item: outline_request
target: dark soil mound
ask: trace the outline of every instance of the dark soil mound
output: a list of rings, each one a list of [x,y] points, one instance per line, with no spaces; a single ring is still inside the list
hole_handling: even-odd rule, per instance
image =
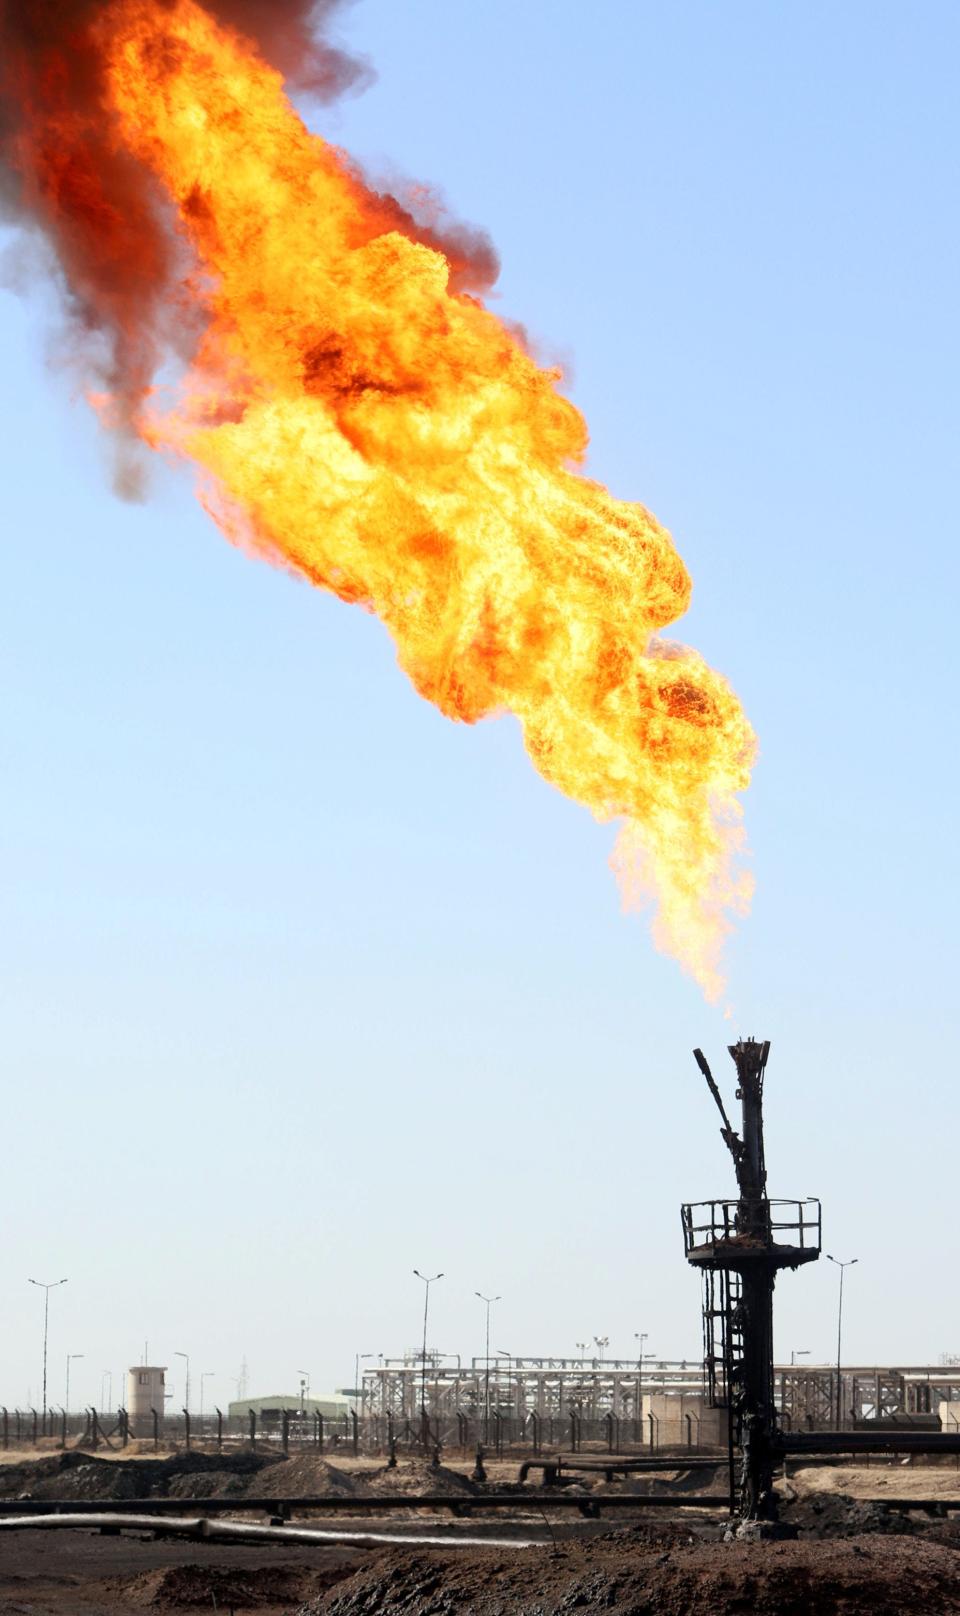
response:
[[[14,1500],[18,1497],[85,1500],[144,1499],[157,1496],[203,1497],[245,1492],[252,1478],[281,1462],[275,1457],[246,1452],[228,1455],[183,1452],[164,1459],[105,1460],[82,1451],[68,1450],[62,1454],[18,1465],[0,1466],[0,1500]]]
[[[342,1495],[345,1499],[369,1494],[370,1490],[363,1479],[330,1464],[318,1455],[301,1454],[290,1458],[277,1460],[266,1474],[253,1476],[244,1489],[249,1497],[258,1496],[279,1500],[298,1497]]]
[[[909,1535],[923,1530],[923,1526],[899,1512],[890,1510],[880,1501],[856,1500],[844,1494],[818,1493],[805,1495],[783,1505],[782,1520],[800,1528],[803,1538],[843,1538],[871,1534]]]
[[[568,1616],[580,1610],[602,1609],[614,1616],[838,1616],[944,1616],[960,1611],[960,1558],[949,1549],[916,1541],[875,1536],[863,1545],[847,1542],[699,1545],[659,1551],[630,1542],[566,1547],[557,1552],[528,1548],[508,1557],[501,1551],[411,1553],[379,1559],[339,1586],[300,1608],[305,1616],[448,1616],[461,1612],[468,1616]]]
[[[348,1568],[330,1568],[321,1572],[305,1565],[270,1565],[240,1568],[181,1565],[147,1571],[112,1588],[123,1596],[125,1606],[215,1610],[242,1610],[291,1605],[305,1599],[315,1599],[350,1572]]]

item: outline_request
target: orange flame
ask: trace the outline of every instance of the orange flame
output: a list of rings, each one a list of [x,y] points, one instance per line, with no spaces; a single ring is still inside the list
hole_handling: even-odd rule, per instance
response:
[[[691,583],[667,533],[641,505],[622,503],[574,470],[587,448],[586,423],[557,389],[559,372],[543,370],[478,299],[450,289],[450,264],[441,252],[397,228],[396,210],[362,183],[343,154],[308,132],[285,97],[282,78],[244,37],[219,24],[194,0],[112,0],[95,21],[117,149],[151,169],[176,207],[177,227],[198,265],[181,286],[187,313],[204,318],[203,334],[173,408],[142,408],[136,425],[148,442],[192,458],[205,472],[202,498],[226,533],[346,600],[374,610],[394,637],[400,663],[418,691],[451,718],[469,722],[507,710],[519,719],[528,753],[543,777],[604,821],[622,821],[613,861],[628,903],[655,901],[655,942],[678,958],[714,1001],[721,993],[720,950],[730,917],[749,903],[750,879],[735,865],[742,838],[737,793],[747,786],[755,738],[734,693],[696,652],[657,636],[687,609]]]

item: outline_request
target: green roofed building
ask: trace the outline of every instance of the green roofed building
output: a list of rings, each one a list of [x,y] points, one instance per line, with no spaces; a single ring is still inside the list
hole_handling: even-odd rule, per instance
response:
[[[231,1402],[228,1406],[229,1419],[247,1419],[252,1409],[258,1422],[267,1425],[280,1422],[284,1410],[297,1417],[302,1413],[311,1418],[318,1413],[326,1420],[340,1419],[349,1413],[351,1406],[350,1400],[336,1393],[318,1397],[304,1397],[296,1393],[248,1398]]]

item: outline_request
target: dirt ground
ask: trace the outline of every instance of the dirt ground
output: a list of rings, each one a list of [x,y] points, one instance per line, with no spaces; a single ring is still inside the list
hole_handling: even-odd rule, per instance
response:
[[[522,1499],[525,1536],[539,1539],[535,1547],[455,1547],[458,1534],[507,1533],[508,1522],[488,1511],[463,1520],[419,1511],[368,1519],[361,1514],[364,1499],[382,1492],[442,1494],[481,1507],[483,1490],[469,1478],[470,1463],[436,1468],[405,1459],[394,1472],[375,1461],[332,1463],[320,1456],[152,1454],[115,1460],[78,1452],[28,1460],[20,1452],[0,1468],[0,1514],[15,1514],[17,1498],[138,1499],[223,1497],[241,1519],[245,1498],[321,1494],[342,1497],[344,1508],[322,1525],[450,1534],[454,1541],[444,1548],[234,1545],[164,1539],[132,1530],[116,1537],[89,1530],[0,1532],[0,1616],[130,1616],[152,1610],[163,1616],[202,1610],[284,1616],[569,1616],[595,1608],[620,1616],[897,1616],[960,1612],[960,1518],[886,1509],[884,1498],[960,1498],[960,1477],[952,1465],[798,1466],[783,1489],[783,1516],[802,1533],[797,1542],[721,1544],[723,1512],[683,1509],[684,1492],[723,1491],[724,1471],[665,1469],[661,1475],[605,1484],[599,1475],[587,1485],[598,1493],[636,1491],[636,1511],[585,1521],[575,1509],[546,1516],[528,1493]],[[642,1492],[653,1479],[657,1491],[676,1490],[677,1509],[643,1510]],[[516,1482],[515,1463],[488,1478],[494,1487]]]
[[[335,1547],[319,1549],[221,1545],[144,1539],[132,1534],[115,1538],[84,1531],[42,1533],[37,1531],[4,1533],[0,1539],[0,1616],[139,1616],[144,1611],[258,1611],[264,1616],[284,1616],[342,1578],[351,1576],[365,1562],[362,1555]]]

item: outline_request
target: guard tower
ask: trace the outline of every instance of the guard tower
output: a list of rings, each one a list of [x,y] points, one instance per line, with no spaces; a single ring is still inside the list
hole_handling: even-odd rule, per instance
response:
[[[683,1205],[682,1212],[686,1259],[703,1274],[703,1313],[705,1360],[711,1402],[728,1407],[732,1474],[734,1444],[742,1454],[739,1494],[740,1524],[777,1521],[777,1505],[772,1483],[779,1436],[774,1398],[773,1353],[773,1293],[778,1271],[817,1260],[821,1245],[821,1214],[819,1200],[785,1201],[767,1197],[762,1114],[764,1075],[771,1045],[749,1039],[728,1047],[737,1070],[742,1116],[741,1135],[731,1127],[718,1086],[700,1049],[693,1053],[722,1117],[721,1134],[733,1160],[739,1191],[737,1200],[719,1200]]]

